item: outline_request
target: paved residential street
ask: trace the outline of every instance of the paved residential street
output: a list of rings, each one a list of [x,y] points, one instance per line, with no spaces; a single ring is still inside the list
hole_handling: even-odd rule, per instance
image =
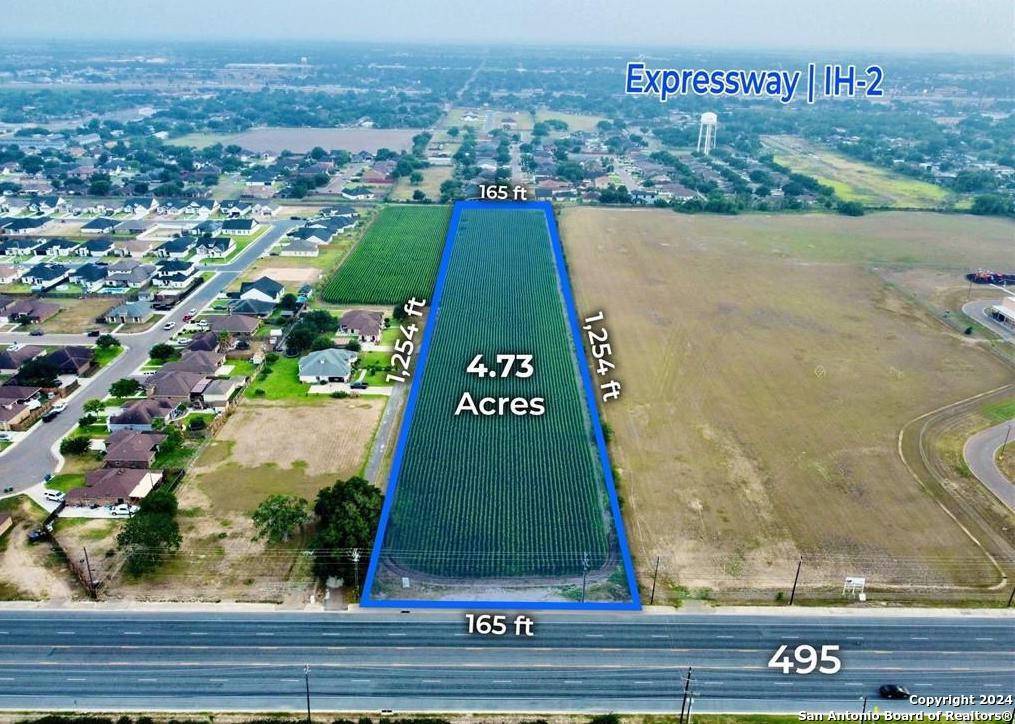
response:
[[[180,325],[188,309],[205,307],[257,258],[298,222],[279,221],[270,230],[248,246],[231,263],[202,267],[202,271],[213,271],[217,274],[173,310],[145,332],[117,335],[125,350],[106,367],[91,377],[81,379],[81,388],[68,399],[66,408],[53,422],[36,424],[25,438],[0,455],[0,478],[6,486],[13,485],[17,492],[36,484],[48,473],[53,473],[57,467],[57,456],[54,451],[60,440],[72,429],[83,412],[85,400],[106,395],[112,382],[130,375],[147,360],[149,349],[157,343],[168,340],[175,331],[162,329],[163,322],[173,321]],[[36,337],[21,332],[0,334],[0,345],[17,341],[48,345],[71,344],[94,345],[94,339],[81,335],[54,334]]]
[[[963,449],[963,456],[971,472],[1003,503],[1015,513],[1015,484],[1007,479],[998,466],[995,459],[998,450],[1004,443],[1010,427],[1013,428],[1009,440],[1008,455],[1015,455],[1015,421],[1008,421],[977,433],[967,440]]]
[[[695,712],[860,711],[863,696],[872,697],[867,708],[886,705],[876,697],[878,686],[898,682],[920,696],[1011,694],[1015,687],[1015,620],[1010,615],[936,612],[908,615],[804,612],[748,614],[620,615],[536,614],[532,639],[467,635],[462,613],[308,614],[217,612],[193,613],[0,610],[0,709],[202,710],[300,711],[305,705],[303,665],[310,665],[311,707],[317,711],[568,711],[673,712],[680,709],[683,675],[693,666],[692,691]],[[839,644],[842,670],[835,674],[785,674],[766,665],[779,645],[804,645]],[[1011,707],[964,707],[961,711],[1009,711]],[[909,702],[893,702],[892,710],[915,711]]]

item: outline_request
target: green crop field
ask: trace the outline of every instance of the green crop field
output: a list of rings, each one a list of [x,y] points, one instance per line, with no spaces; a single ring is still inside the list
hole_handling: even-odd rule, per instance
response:
[[[445,206],[394,206],[385,208],[324,288],[323,300],[333,303],[398,304],[414,296],[428,298],[432,292],[440,256],[447,229],[450,210]]]
[[[613,539],[606,488],[560,291],[545,217],[542,211],[467,209],[461,215],[431,343],[411,421],[381,554],[398,568],[457,578],[571,575],[581,572],[583,555],[588,552],[591,570],[609,563]],[[456,412],[466,391],[474,398],[545,398],[545,414],[486,416]],[[526,377],[480,377],[465,370],[478,353],[491,364],[500,353],[531,354],[533,373]]]

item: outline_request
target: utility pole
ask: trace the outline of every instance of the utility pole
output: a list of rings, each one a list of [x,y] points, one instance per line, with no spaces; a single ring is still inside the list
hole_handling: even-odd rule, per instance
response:
[[[307,724],[311,724],[311,714],[310,691],[309,685],[310,667],[307,663],[304,668],[306,691],[307,720]]]
[[[83,547],[84,558],[89,584],[89,591],[93,599],[96,598],[97,594],[92,571],[86,547]]]
[[[1014,586],[1010,594],[1006,607],[1010,608],[1015,600],[1015,588]]]
[[[1005,438],[1000,450],[998,457],[999,460],[1003,460],[1006,446],[1009,440],[1012,427],[1012,424],[1010,423],[1007,428]]]
[[[684,724],[685,710],[688,705],[688,695],[692,672],[692,668],[689,666],[685,681],[681,710],[679,720],[679,724]]]
[[[802,565],[802,557],[798,560],[798,564],[788,605],[792,606],[794,602],[797,586]]]
[[[360,594],[359,587],[359,569],[360,553],[357,547],[352,552],[351,556],[353,561],[355,585],[355,595],[358,602]]]
[[[587,574],[589,566],[589,555],[586,551],[583,555],[583,560],[582,567],[583,565],[582,580],[581,603],[585,603],[586,591]]]
[[[863,702],[861,716],[862,718],[865,714],[868,701],[868,697],[863,695],[862,700]]]
[[[653,580],[650,598],[650,605],[654,605],[654,596],[656,589],[656,584],[660,561],[660,557],[657,556],[654,569]]]

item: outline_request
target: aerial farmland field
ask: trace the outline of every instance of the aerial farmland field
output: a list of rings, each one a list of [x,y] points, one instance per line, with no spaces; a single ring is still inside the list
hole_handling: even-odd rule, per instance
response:
[[[507,600],[566,601],[579,599],[583,568],[590,574],[585,601],[630,601],[627,579],[620,563],[622,532],[618,531],[609,495],[611,487],[585,391],[545,214],[541,207],[501,209],[486,205],[462,209],[450,250],[445,252],[446,266],[428,339],[424,344],[388,489],[388,514],[374,555],[377,572],[370,598],[472,600],[471,595]],[[411,591],[394,586],[399,576],[411,580]],[[511,356],[515,372],[501,358]]]
[[[865,576],[880,598],[934,585],[956,596],[987,595],[1002,577],[975,541],[941,507],[950,501],[923,488],[900,455],[900,430],[920,415],[1013,381],[1009,368],[989,351],[988,341],[950,329],[884,278],[887,270],[948,273],[966,291],[963,276],[971,263],[994,269],[1011,261],[1012,221],[956,215],[886,212],[850,219],[829,215],[685,216],[666,211],[575,208],[561,214],[561,230],[579,313],[604,309],[624,394],[602,409],[615,434],[611,452],[633,553],[644,586],[658,557],[667,595],[750,596],[771,601],[779,590],[786,596],[802,556],[801,586],[837,596],[845,575]]]
[[[450,210],[445,206],[387,206],[371,225],[349,256],[327,283],[322,298],[330,303],[398,304],[414,296],[425,298],[430,296],[436,276],[441,247],[446,233]]]

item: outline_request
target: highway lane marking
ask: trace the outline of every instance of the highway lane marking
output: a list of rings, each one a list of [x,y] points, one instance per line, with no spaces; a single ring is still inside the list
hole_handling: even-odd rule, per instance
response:
[[[138,678],[137,681],[140,682],[152,683],[157,682],[157,678]]]
[[[337,637],[341,635],[341,634],[334,632],[322,632],[321,635],[327,637]]]
[[[350,683],[370,683],[371,681],[372,680],[364,679],[349,679]]]
[[[669,635],[661,634],[653,634],[652,633],[651,638],[658,639],[665,639],[669,638]]]
[[[583,684],[583,680],[563,680],[562,683],[566,684],[579,685]]]
[[[218,683],[227,683],[229,679],[219,678],[209,678],[210,683],[211,682]]]
[[[653,685],[654,683],[655,682],[647,681],[633,681],[632,683],[635,685]]]
[[[121,634],[127,636],[137,635],[141,635],[141,632],[137,631],[125,631]]]
[[[256,632],[255,635],[258,636],[273,636],[276,635],[272,632]]]
[[[917,641],[918,640],[929,640],[929,637],[919,637],[914,636],[910,638],[912,639],[911,640]]]
[[[390,637],[403,637],[408,635],[407,633],[403,632],[389,632],[388,635]]]
[[[978,637],[974,640],[981,641],[992,641],[995,639],[992,637]]]
[[[59,635],[73,635],[75,631],[57,631],[56,633]]]
[[[734,636],[730,635],[719,635],[715,638],[722,639],[731,639],[735,638]]]
[[[0,681],[15,681],[15,678],[13,677],[0,677]]]
[[[492,683],[497,684],[508,684],[512,683],[511,680],[492,680]]]
[[[603,634],[595,634],[587,633],[585,636],[588,638],[603,638],[606,636]]]
[[[66,681],[86,681],[86,678],[82,677],[68,677],[67,676]]]

